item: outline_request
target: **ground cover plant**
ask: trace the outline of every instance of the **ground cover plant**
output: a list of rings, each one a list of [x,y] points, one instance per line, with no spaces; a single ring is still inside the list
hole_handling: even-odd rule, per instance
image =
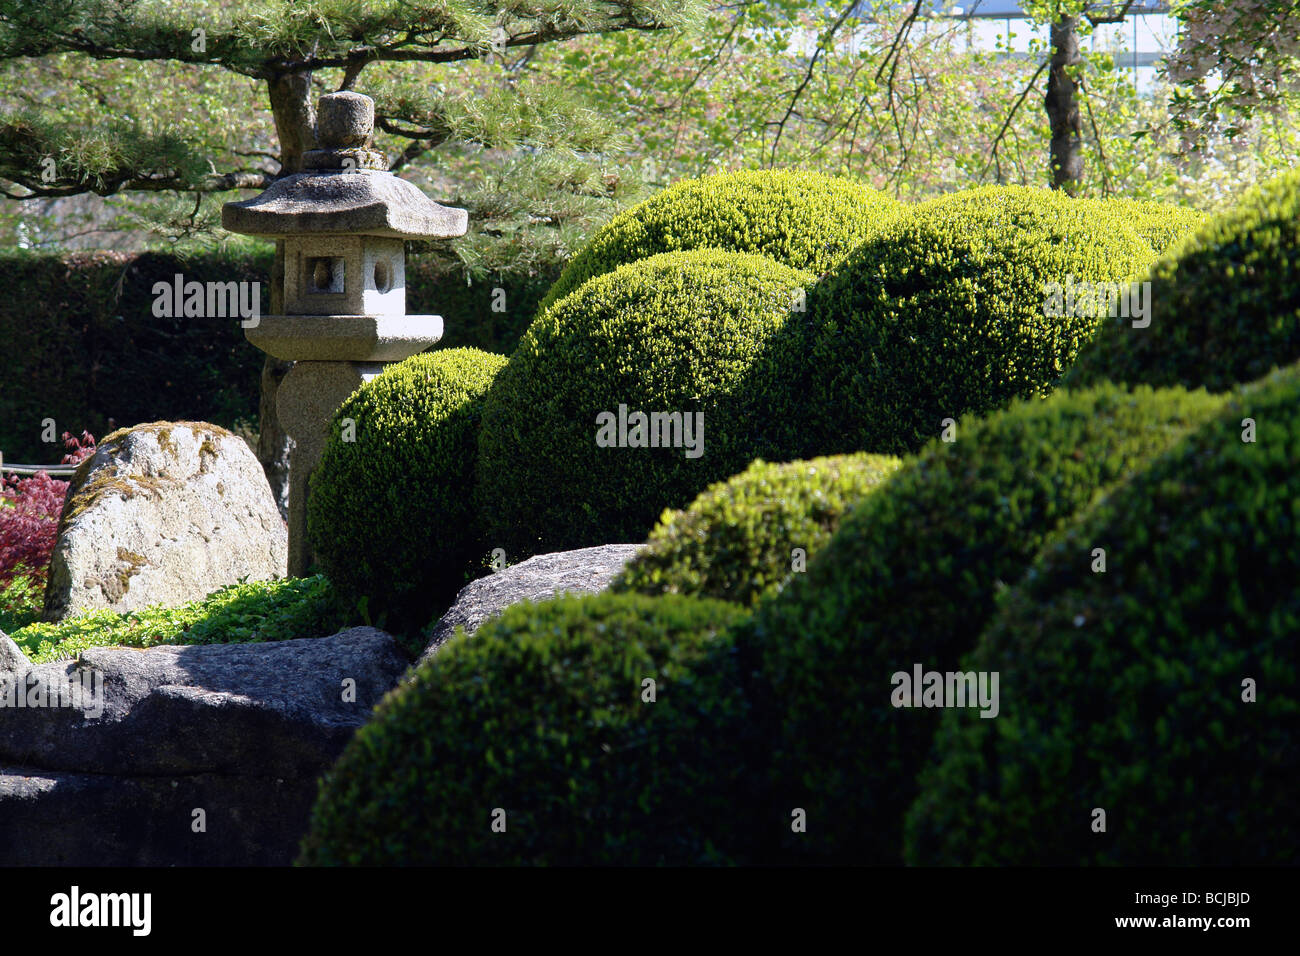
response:
[[[150,647],[163,645],[261,642],[321,637],[362,622],[356,608],[343,602],[325,577],[318,575],[310,577],[234,584],[221,589],[204,599],[173,608],[151,607],[123,614],[108,610],[92,611],[54,623],[34,622],[9,634],[34,663],[70,658],[89,647]]]

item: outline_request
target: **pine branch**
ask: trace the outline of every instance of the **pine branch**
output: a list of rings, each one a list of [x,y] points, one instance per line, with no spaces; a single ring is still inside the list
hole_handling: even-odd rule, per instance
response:
[[[480,59],[504,48],[525,47],[621,30],[654,31],[693,22],[703,8],[702,0],[604,0],[581,5],[570,2],[496,4],[491,2],[373,4],[263,0],[222,19],[223,10],[200,6],[188,11],[125,0],[0,0],[0,59],[46,56],[70,51],[98,59],[163,60],[218,66],[249,76],[267,78],[276,73],[338,68],[355,73],[366,63],[377,61],[443,63]]]
[[[126,190],[155,191],[213,192],[241,188],[265,188],[274,176],[266,170],[236,170],[221,174],[215,170],[207,157],[197,153],[175,132],[150,133],[119,122],[86,129],[55,123],[33,114],[0,116],[0,179],[22,189],[3,188],[3,195],[15,199],[68,196],[89,192],[105,197]]]

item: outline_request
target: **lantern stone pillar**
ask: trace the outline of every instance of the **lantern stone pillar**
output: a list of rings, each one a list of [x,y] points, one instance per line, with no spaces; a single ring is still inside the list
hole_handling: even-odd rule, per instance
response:
[[[380,373],[387,365],[423,351],[441,339],[443,326],[440,316],[408,316],[405,311],[405,241],[463,236],[467,226],[466,210],[442,206],[386,170],[384,155],[372,149],[374,107],[371,98],[348,91],[323,95],[318,103],[316,140],[320,147],[304,154],[302,171],[278,180],[256,198],[223,206],[223,226],[231,231],[285,242],[284,315],[265,315],[244,333],[251,343],[272,356],[295,362],[277,390],[276,414],[296,446],[290,459],[289,574],[304,575],[312,562],[306,531],[306,506],[310,475],[320,462],[334,412],[354,390]]]

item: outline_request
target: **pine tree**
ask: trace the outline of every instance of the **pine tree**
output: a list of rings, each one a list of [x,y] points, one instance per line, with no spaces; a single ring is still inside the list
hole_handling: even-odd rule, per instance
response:
[[[637,186],[608,165],[619,136],[594,108],[555,84],[532,81],[525,66],[540,46],[586,35],[688,26],[702,13],[702,0],[34,0],[0,0],[0,66],[9,72],[0,101],[0,194],[16,200],[86,194],[187,197],[193,204],[188,226],[211,222],[231,189],[257,190],[300,168],[303,153],[314,146],[314,101],[330,89],[362,91],[376,100],[377,147],[387,150],[394,172],[417,166],[441,146],[440,164],[481,172],[479,190],[436,197],[471,207],[473,233],[457,245],[460,259],[479,273],[530,267],[571,243],[574,234]],[[284,457],[285,438],[274,419],[272,393],[285,367],[269,358],[263,376],[260,455],[275,488],[284,479],[274,463]]]

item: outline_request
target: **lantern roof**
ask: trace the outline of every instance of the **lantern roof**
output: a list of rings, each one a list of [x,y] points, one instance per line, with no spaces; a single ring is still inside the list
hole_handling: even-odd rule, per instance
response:
[[[466,210],[444,206],[427,197],[418,187],[387,172],[382,154],[371,149],[373,128],[373,99],[346,90],[320,97],[315,135],[321,147],[304,153],[304,170],[274,181],[263,193],[249,200],[224,204],[221,219],[225,229],[241,234],[280,237],[303,235],[369,235],[407,239],[451,238],[465,234],[468,217]]]

